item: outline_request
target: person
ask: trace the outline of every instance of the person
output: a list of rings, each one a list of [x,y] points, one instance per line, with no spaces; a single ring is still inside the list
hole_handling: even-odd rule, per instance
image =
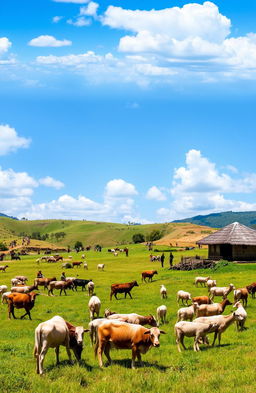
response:
[[[173,259],[174,257],[171,251],[169,257],[170,270],[172,268],[173,264]]]
[[[164,262],[165,256],[163,252],[160,258],[161,264],[162,269],[164,266]]]
[[[66,277],[65,272],[62,272],[60,279],[62,281],[66,281]]]
[[[44,278],[44,276],[41,271],[40,269],[37,274],[37,278]]]
[[[126,246],[125,251],[126,257],[128,257],[128,253],[129,251],[127,247]]]

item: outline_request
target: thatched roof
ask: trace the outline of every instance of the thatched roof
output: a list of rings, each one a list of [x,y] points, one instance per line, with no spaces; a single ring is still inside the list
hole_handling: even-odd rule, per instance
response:
[[[233,223],[228,225],[216,232],[198,241],[197,240],[197,244],[204,245],[231,244],[232,245],[251,245],[256,246],[256,231],[248,227],[237,222]]]

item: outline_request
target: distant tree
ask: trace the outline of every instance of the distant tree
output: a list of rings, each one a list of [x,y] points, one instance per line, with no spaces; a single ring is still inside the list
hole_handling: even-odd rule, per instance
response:
[[[57,241],[58,241],[62,238],[63,239],[66,235],[66,233],[64,232],[56,232],[54,235]]]
[[[153,232],[152,230],[148,236],[147,235],[147,240],[150,241],[154,241],[159,240],[162,236],[162,232],[158,230],[153,230]]]
[[[81,241],[76,241],[76,242],[74,246],[74,247],[77,252],[83,249],[83,245]]]
[[[41,235],[39,231],[35,232],[32,232],[31,237],[32,239],[41,240]]]
[[[8,248],[4,242],[0,242],[0,251],[7,251],[8,249]]]
[[[141,243],[145,241],[145,238],[143,234],[139,233],[135,234],[132,236],[132,239],[133,243]]]

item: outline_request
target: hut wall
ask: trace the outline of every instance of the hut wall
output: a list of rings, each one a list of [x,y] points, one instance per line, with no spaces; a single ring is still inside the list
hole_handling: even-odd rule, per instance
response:
[[[213,259],[218,258],[221,256],[220,253],[220,245],[209,245],[208,248],[208,255],[209,259]]]
[[[233,259],[236,260],[256,260],[256,246],[237,245],[234,245],[233,248]]]

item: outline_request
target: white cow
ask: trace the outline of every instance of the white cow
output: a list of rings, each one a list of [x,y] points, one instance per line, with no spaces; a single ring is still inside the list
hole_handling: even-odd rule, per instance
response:
[[[0,295],[8,291],[6,290],[8,289],[6,285],[0,285]]]
[[[98,270],[100,270],[104,271],[105,265],[106,264],[98,264],[97,267]]]
[[[35,338],[34,355],[37,360],[37,373],[41,375],[43,372],[43,364],[44,358],[49,348],[55,348],[56,355],[56,359],[57,365],[59,362],[59,346],[61,345],[65,346],[70,362],[71,360],[71,354],[70,349],[72,349],[77,360],[80,361],[83,347],[83,333],[89,330],[84,330],[83,326],[76,327],[72,325],[65,321],[61,316],[55,316],[51,319],[46,321],[39,324],[35,330]]]
[[[101,306],[101,302],[100,299],[96,296],[92,296],[89,301],[88,306],[90,315],[90,319],[92,320],[94,319],[94,315],[95,313],[98,319],[99,317],[100,310]]]

